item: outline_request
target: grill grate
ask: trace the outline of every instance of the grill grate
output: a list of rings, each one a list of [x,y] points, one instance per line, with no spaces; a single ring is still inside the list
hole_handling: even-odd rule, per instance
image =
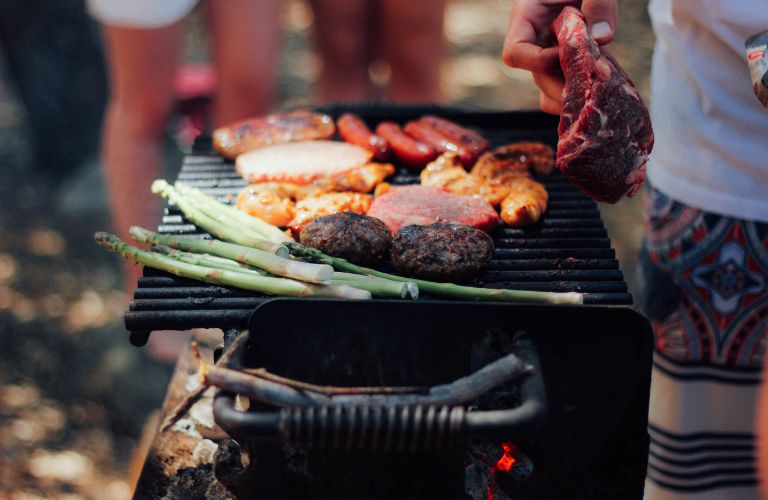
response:
[[[499,288],[552,291],[575,291],[585,293],[585,304],[630,305],[632,301],[596,203],[584,195],[561,175],[557,173],[541,179],[550,194],[548,210],[536,226],[523,229],[501,227],[493,233],[496,248],[493,258],[475,285]],[[251,292],[205,284],[146,268],[144,277],[140,279],[125,322],[134,343],[143,344],[151,331],[165,329],[185,330],[192,328],[244,328],[253,309],[270,297]],[[537,140],[554,144],[555,122],[551,117],[538,113],[469,113],[449,111],[442,115],[480,129],[494,145],[520,140]],[[208,139],[201,139],[183,160],[178,179],[222,200],[232,200],[244,183],[231,163],[214,153]],[[189,223],[175,207],[169,205],[158,228],[160,232],[194,236],[202,234],[194,224]],[[378,116],[374,113],[359,113],[372,122],[385,118],[401,122],[423,113],[406,107],[406,114],[389,111]],[[418,182],[418,176],[402,167],[389,182],[396,185]]]

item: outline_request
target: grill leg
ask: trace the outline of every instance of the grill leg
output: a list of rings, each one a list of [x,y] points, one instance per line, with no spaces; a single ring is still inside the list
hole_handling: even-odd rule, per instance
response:
[[[146,345],[150,337],[151,331],[131,331],[130,333],[129,340],[132,345],[139,347]]]

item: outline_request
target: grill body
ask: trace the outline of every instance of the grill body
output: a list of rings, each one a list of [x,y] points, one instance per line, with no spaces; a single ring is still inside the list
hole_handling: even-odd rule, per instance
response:
[[[630,305],[632,301],[596,203],[581,193],[560,174],[556,173],[551,176],[538,179],[546,185],[550,198],[548,210],[536,226],[520,229],[501,226],[493,234],[496,249],[492,260],[474,284],[487,287],[550,291],[576,291],[585,293],[585,304]],[[143,346],[152,330],[185,330],[193,328],[245,328],[252,310],[269,298],[263,295],[178,278],[148,268],[140,280],[125,320],[132,342]],[[477,113],[436,107],[364,106],[359,108],[332,108],[325,110],[335,115],[350,110],[359,114],[372,125],[386,119],[402,123],[427,113],[438,114],[480,130],[495,146],[518,140],[535,140],[555,145],[557,118],[541,113],[527,112]],[[232,200],[245,183],[235,171],[233,164],[213,152],[209,138],[197,140],[193,152],[184,158],[177,178],[222,200]],[[175,207],[168,206],[158,229],[162,232],[193,236],[202,234],[194,224],[189,223]],[[418,182],[418,173],[401,166],[389,181],[394,185]]]
[[[646,430],[652,348],[652,338],[646,321],[630,308],[613,306],[532,306],[434,301],[424,305],[395,302],[307,301],[278,298],[257,307],[250,322],[250,343],[232,362],[232,366],[264,367],[270,372],[319,384],[389,386],[436,385],[464,376],[509,351],[514,336],[525,334],[538,349],[539,370],[546,388],[547,414],[530,425],[474,438],[459,430],[439,447],[427,450],[411,446],[421,442],[410,430],[404,437],[398,434],[386,451],[382,438],[376,450],[360,449],[353,442],[347,450],[348,427],[315,426],[311,447],[269,440],[247,428],[234,426],[215,412],[216,420],[250,452],[251,467],[243,478],[243,491],[269,492],[277,498],[466,498],[464,468],[475,443],[512,441],[522,449],[533,464],[533,473],[523,481],[497,472],[498,483],[511,498],[530,499],[553,498],[642,498],[648,443]],[[325,432],[325,442],[337,441],[336,446],[318,446],[318,433]],[[259,406],[248,409],[251,414],[266,414],[275,409]],[[491,394],[472,403],[485,410]],[[503,401],[515,405],[515,396]]]
[[[632,301],[596,205],[558,174],[542,179],[550,194],[549,208],[539,223],[526,229],[500,227],[492,234],[497,250],[475,286],[586,293],[583,307],[458,302],[422,297],[418,302],[376,301],[369,303],[278,298],[182,279],[147,268],[124,320],[133,344],[142,345],[153,330],[187,330],[193,328],[250,329],[252,343],[237,363],[320,384],[345,385],[428,385],[444,383],[477,369],[477,361],[494,353],[476,348],[491,339],[510,338],[522,331],[528,335],[538,351],[547,400],[547,417],[528,427],[487,436],[494,443],[511,438],[529,456],[535,471],[523,481],[497,474],[499,483],[512,498],[642,498],[648,447],[647,420],[652,344],[649,324],[631,308]],[[462,430],[454,446],[435,451],[308,450],[264,439],[245,428],[229,430],[251,457],[251,465],[234,487],[245,498],[466,498],[464,485],[467,454],[474,444]],[[518,140],[536,140],[555,145],[557,118],[534,112],[482,113],[431,107],[366,107],[326,109],[335,116],[345,111],[356,112],[373,125],[382,120],[404,122],[427,113],[441,115],[481,131],[495,146]],[[185,158],[177,178],[223,200],[232,199],[244,184],[231,164],[212,152],[209,142],[202,139]],[[198,237],[202,234],[170,205],[158,230]],[[391,182],[400,185],[419,181],[416,173],[400,167]],[[270,408],[252,407],[250,414],[275,410]]]

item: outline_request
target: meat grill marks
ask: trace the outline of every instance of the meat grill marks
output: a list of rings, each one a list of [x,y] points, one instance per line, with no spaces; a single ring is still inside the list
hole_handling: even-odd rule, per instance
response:
[[[500,226],[492,233],[495,249],[493,258],[479,278],[481,286],[552,291],[576,291],[585,293],[586,304],[631,304],[632,300],[595,202],[584,195],[558,172],[548,177],[535,178],[545,185],[549,194],[548,210],[536,225],[521,229]],[[148,268],[136,291],[130,309],[124,317],[127,330],[135,333],[135,341],[140,342],[144,332],[163,329],[216,328],[243,328],[254,307],[269,298],[245,291],[216,286],[174,277]],[[209,142],[198,141],[194,151],[184,158],[178,179],[222,200],[233,200],[245,183],[234,170],[233,165],[214,153]],[[471,114],[449,117],[461,123],[475,124],[495,146],[519,140],[554,142],[553,125],[549,116],[524,113],[501,113],[489,115]],[[197,238],[201,233],[195,226],[187,221],[176,208],[169,205],[159,227],[160,232],[182,234]],[[401,166],[390,180],[395,185],[419,183],[418,173]],[[417,109],[398,121],[404,122],[411,117],[425,114]],[[540,122],[541,129],[531,127]]]

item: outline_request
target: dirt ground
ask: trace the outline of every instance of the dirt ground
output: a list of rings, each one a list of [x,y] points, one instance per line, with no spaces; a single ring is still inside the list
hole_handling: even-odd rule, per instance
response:
[[[98,121],[105,93],[102,60],[94,57],[57,70],[55,54],[39,62],[32,75],[51,70],[53,76],[21,79],[38,85],[31,98],[15,85],[12,51],[33,49],[27,42],[0,48],[0,148],[0,414],[0,498],[122,499],[132,495],[132,475],[142,458],[135,453],[145,425],[161,402],[172,367],[158,362],[129,344],[121,319],[128,299],[120,290],[119,260],[92,243],[92,232],[109,228],[98,162]],[[504,67],[499,56],[510,4],[508,0],[451,0],[446,13],[446,35],[450,48],[442,80],[449,104],[486,109],[535,109],[538,95],[528,74]],[[312,15],[303,1],[292,0],[285,3],[285,31],[281,67],[279,107],[312,104],[312,86],[321,66],[311,47]],[[653,42],[643,1],[621,0],[622,19],[618,38],[612,48],[647,99],[650,58]],[[641,235],[639,197],[602,210],[629,283],[633,278],[634,262]],[[204,61],[207,53],[199,14],[189,22],[186,59],[191,62]],[[40,12],[0,12],[0,18],[50,14],[52,2],[39,1]],[[167,146],[169,173],[179,159],[179,148],[171,132]],[[72,40],[71,31],[58,40],[44,41],[63,51]],[[57,95],[68,97],[82,113],[68,113]],[[41,123],[47,126],[42,147],[34,140]],[[99,53],[98,37],[79,41]],[[91,23],[76,36],[98,33]],[[67,154],[47,155],[55,146]],[[19,17],[14,27],[33,21]],[[64,124],[51,131],[57,117]]]

